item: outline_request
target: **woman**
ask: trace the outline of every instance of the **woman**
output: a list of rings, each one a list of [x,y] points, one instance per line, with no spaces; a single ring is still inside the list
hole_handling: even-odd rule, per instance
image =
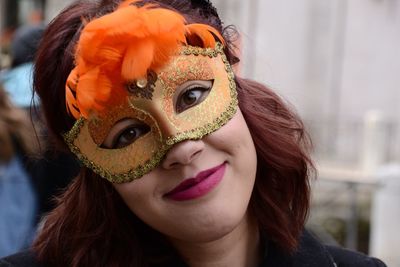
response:
[[[31,251],[8,258],[5,262],[19,266],[26,264],[41,266],[331,266],[343,261],[350,266],[385,266],[378,261],[358,254],[323,247],[303,229],[309,205],[309,175],[312,170],[307,136],[299,119],[275,93],[260,84],[235,76],[231,68],[238,60],[234,53],[234,35],[224,29],[214,7],[207,1],[180,1],[168,0],[146,1],[79,2],[64,10],[51,24],[45,33],[37,60],[34,80],[49,126],[61,148],[69,148],[83,163],[82,171],[58,200],[58,206],[47,217]]]

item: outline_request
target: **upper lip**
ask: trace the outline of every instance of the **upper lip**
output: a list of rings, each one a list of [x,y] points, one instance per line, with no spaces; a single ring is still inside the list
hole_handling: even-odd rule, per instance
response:
[[[165,194],[166,196],[175,194],[175,193],[183,191],[202,181],[208,177],[213,173],[219,169],[225,162],[221,164],[212,168],[199,172],[195,177],[186,179],[183,181],[170,191]]]

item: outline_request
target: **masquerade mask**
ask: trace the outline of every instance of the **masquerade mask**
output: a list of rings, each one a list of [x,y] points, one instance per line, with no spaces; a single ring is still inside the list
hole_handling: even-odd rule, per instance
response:
[[[171,42],[170,48],[166,45],[157,46],[160,38],[170,32],[160,32],[159,14],[157,14],[158,24],[157,41],[144,40],[146,46],[141,47],[142,39],[135,36],[134,50],[130,52],[129,42],[119,39],[119,45],[124,49],[117,50],[118,45],[112,43],[108,46],[106,35],[109,31],[102,32],[96,53],[87,49],[85,45],[93,44],[93,38],[96,34],[86,35],[89,24],[85,27],[77,47],[76,66],[69,76],[66,86],[67,105],[74,116],[79,118],[73,127],[64,137],[71,150],[85,165],[104,178],[115,183],[129,182],[144,175],[155,168],[173,145],[184,140],[200,139],[218,129],[229,121],[235,113],[237,108],[236,86],[231,68],[223,52],[223,44],[214,41],[214,37],[220,37],[217,31],[207,25],[197,24],[199,28],[192,27],[190,31],[177,14],[165,9],[130,6],[132,10],[144,12],[159,10],[169,12],[181,21],[176,23],[176,28],[183,27],[182,38],[179,33]],[[146,66],[136,59],[144,58],[142,53],[146,53],[148,44],[153,47],[151,60],[145,58]],[[187,40],[193,38],[193,34],[202,41],[204,48],[187,45]],[[120,10],[126,11],[123,6],[110,15]],[[162,54],[161,60],[157,53]],[[169,30],[174,27],[164,27]],[[102,56],[107,58],[98,60]],[[150,35],[145,35],[148,40]]]

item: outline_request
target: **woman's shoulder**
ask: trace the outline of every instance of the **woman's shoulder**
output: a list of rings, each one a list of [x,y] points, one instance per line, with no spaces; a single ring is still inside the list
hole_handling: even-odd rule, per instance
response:
[[[19,253],[8,256],[4,258],[0,259],[0,267],[45,267],[42,265],[40,265],[36,259],[35,254],[31,251],[27,250],[25,251],[19,252]]]

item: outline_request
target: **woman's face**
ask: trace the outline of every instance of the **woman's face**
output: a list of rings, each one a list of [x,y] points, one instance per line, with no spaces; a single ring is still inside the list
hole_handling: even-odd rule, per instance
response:
[[[187,140],[173,146],[158,167],[141,178],[128,183],[114,184],[114,186],[129,208],[144,222],[160,232],[171,238],[190,242],[211,241],[220,238],[236,228],[245,216],[255,180],[256,170],[256,154],[254,145],[246,123],[239,108],[233,118],[223,127],[199,140]]]

